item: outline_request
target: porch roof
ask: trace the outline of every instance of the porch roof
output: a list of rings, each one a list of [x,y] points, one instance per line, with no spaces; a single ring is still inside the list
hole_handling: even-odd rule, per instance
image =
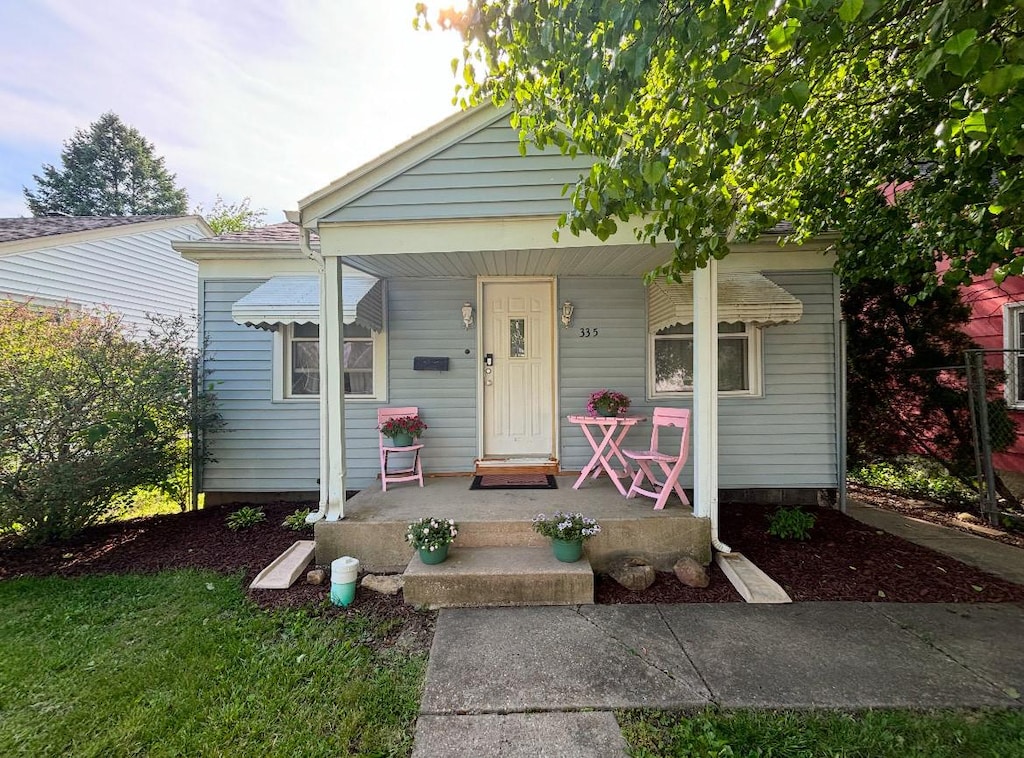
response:
[[[320,290],[319,276],[278,276],[270,279],[232,304],[232,318],[236,323],[272,331],[285,324],[319,324]],[[353,323],[378,332],[383,329],[383,308],[382,285],[380,281],[368,276],[347,276],[342,279],[343,323]]]
[[[562,234],[558,240],[551,239],[558,220],[541,218],[395,224],[348,224],[320,225],[323,256],[339,256],[347,267],[381,278],[474,278],[480,276],[545,276],[640,277],[673,259],[675,252],[672,243],[649,244],[637,242],[631,231],[621,230],[604,243],[589,235]],[[781,228],[767,232],[753,241],[733,243],[730,254],[721,262],[721,271],[830,270],[834,264],[833,237],[825,234],[803,244],[780,244],[786,233]]]
[[[479,276],[575,276],[640,277],[673,257],[671,247],[635,244],[631,245],[609,245],[598,247],[578,247],[459,251],[358,255],[343,255],[342,260],[351,267],[380,278],[457,277],[473,278]]]

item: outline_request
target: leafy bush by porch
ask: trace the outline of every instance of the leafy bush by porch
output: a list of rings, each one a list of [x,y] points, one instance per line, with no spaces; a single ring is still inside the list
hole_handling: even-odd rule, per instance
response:
[[[150,486],[177,493],[182,466],[188,463],[188,446],[182,443],[192,424],[203,430],[217,426],[218,418],[208,397],[191,402],[191,334],[183,319],[156,323],[144,340],[130,339],[115,315],[40,308],[2,302],[0,310],[0,534],[13,532],[26,542],[43,542],[70,536],[86,526],[117,514],[136,488]]]
[[[308,611],[263,612],[244,598],[239,579],[206,572],[181,571],[148,576],[28,579],[0,582],[0,751],[0,755],[198,755],[281,756],[408,755],[426,658],[385,647],[380,641],[389,631],[354,613],[327,618]]]

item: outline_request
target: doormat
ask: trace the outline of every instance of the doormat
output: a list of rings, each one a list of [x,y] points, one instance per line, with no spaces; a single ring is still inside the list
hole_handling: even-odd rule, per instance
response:
[[[495,490],[518,489],[558,489],[556,478],[552,475],[536,474],[493,474],[489,475],[478,475],[474,478],[469,490]]]

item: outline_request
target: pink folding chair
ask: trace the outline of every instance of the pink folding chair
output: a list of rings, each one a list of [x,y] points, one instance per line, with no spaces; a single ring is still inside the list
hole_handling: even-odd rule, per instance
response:
[[[384,434],[379,430],[382,423],[390,419],[418,415],[418,407],[401,407],[399,408],[379,408],[377,413],[378,423],[382,492],[387,492],[388,482],[394,483],[418,480],[419,486],[423,487],[422,463],[420,457],[420,451],[424,446],[416,440],[410,446],[400,446],[386,445]],[[412,454],[412,461],[410,466],[394,470],[389,470],[389,456],[396,454]]]
[[[670,408],[655,408],[653,415],[653,427],[649,450],[622,450],[623,455],[636,462],[638,469],[626,497],[631,498],[638,494],[655,499],[654,509],[662,510],[672,490],[676,492],[684,505],[690,503],[677,479],[688,459],[690,410]],[[680,448],[678,454],[668,454],[658,451],[659,430],[664,427],[672,427],[681,429]],[[651,466],[656,463],[660,468],[665,480],[659,480]],[[641,487],[645,479],[649,480],[651,489]]]

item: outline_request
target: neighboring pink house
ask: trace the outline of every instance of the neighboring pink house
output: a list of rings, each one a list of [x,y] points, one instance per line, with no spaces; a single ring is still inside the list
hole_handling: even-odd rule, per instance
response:
[[[962,301],[971,308],[971,320],[964,330],[981,348],[994,351],[1022,351],[1005,353],[993,352],[986,356],[986,363],[990,368],[1006,370],[1006,380],[1004,392],[1011,416],[1021,433],[1009,449],[993,455],[993,461],[997,470],[1024,473],[1024,277],[1009,277],[1001,284],[994,283],[991,274],[977,278],[972,284],[961,288]]]

